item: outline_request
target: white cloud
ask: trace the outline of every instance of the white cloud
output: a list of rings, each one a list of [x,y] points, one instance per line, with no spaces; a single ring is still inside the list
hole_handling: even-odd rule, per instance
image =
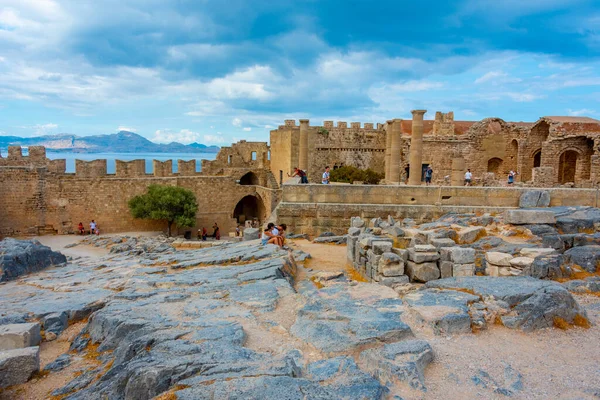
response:
[[[35,135],[46,135],[51,133],[57,129],[59,125],[52,123],[47,123],[45,124],[38,124],[32,127]]]
[[[248,132],[252,130],[252,128],[250,127],[244,127],[243,130]]]
[[[138,131],[137,130],[136,128],[132,128],[124,126],[120,126],[117,128],[117,132],[123,131],[134,132],[134,133]]]
[[[228,140],[222,137],[220,132],[215,135],[202,134],[188,129],[182,129],[178,131],[174,131],[169,129],[162,129],[160,130],[156,130],[154,136],[151,140],[158,143],[167,143],[176,142],[184,144],[189,144],[195,142],[205,144],[212,143],[210,144],[224,143]]]
[[[595,110],[589,109],[584,108],[584,109],[577,110],[573,110],[569,109],[568,111],[568,115],[571,116],[584,116],[595,115],[597,114]]]
[[[522,81],[522,79],[512,77],[508,74],[502,71],[491,71],[478,78],[473,82],[476,84],[480,84],[488,82],[494,85],[504,84],[511,83],[518,83]]]
[[[420,81],[412,80],[401,83],[389,85],[388,88],[395,91],[408,92],[424,91],[441,88],[445,85],[441,82],[433,82],[424,80]]]
[[[236,127],[241,127],[241,126],[243,122],[240,118],[235,117],[232,121],[232,125]]]

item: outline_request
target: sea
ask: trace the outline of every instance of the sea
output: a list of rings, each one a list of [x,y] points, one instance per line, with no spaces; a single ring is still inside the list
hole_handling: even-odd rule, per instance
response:
[[[181,159],[187,161],[196,160],[196,171],[201,172],[201,159],[212,160],[216,158],[217,153],[113,153],[109,152],[99,153],[78,153],[54,152],[47,150],[46,157],[50,159],[66,159],[66,173],[75,173],[75,159],[89,161],[103,159],[107,159],[107,174],[115,174],[115,160],[128,161],[140,159],[145,159],[146,173],[153,174],[153,160],[165,161],[169,160],[173,160],[173,172],[177,172],[177,160]],[[1,152],[6,157],[6,150]],[[25,149],[23,152],[26,155]]]

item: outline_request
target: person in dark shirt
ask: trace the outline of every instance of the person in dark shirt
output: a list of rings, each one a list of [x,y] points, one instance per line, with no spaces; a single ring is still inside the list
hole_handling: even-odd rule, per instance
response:
[[[301,179],[300,183],[303,184],[308,184],[308,180],[307,177],[306,172],[302,170],[297,167],[294,168],[294,173],[290,176],[292,177],[299,176]]]
[[[428,166],[425,172],[425,181],[427,186],[429,186],[431,184],[433,171],[431,167],[432,166]]]

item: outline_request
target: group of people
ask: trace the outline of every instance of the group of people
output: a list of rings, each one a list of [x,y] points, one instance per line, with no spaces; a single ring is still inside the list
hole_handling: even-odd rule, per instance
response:
[[[431,185],[432,178],[433,172],[431,166],[428,166],[424,173],[425,181],[427,186]],[[464,186],[472,186],[473,175],[470,169],[467,169],[464,176]],[[508,175],[508,185],[514,184],[514,181],[517,174],[515,171],[511,170]]]
[[[268,223],[261,236],[261,245],[274,244],[287,250],[287,246],[285,244],[285,233],[287,228],[287,224],[281,224],[277,225],[273,223]]]
[[[298,168],[299,167],[294,167],[294,172],[291,176],[288,174],[289,177],[296,177],[296,176],[300,177],[300,183],[303,184],[308,184],[308,180],[307,176],[306,171],[303,170]],[[330,167],[326,166],[324,171],[322,175],[322,184],[330,184]]]
[[[90,234],[100,235],[100,231],[97,223],[93,220],[92,219],[89,225],[90,225]],[[81,221],[78,225],[78,233],[82,235],[85,234],[85,230],[84,226],[82,222]]]
[[[210,236],[216,240],[220,240],[221,235],[220,234],[220,229],[216,221],[213,226],[213,232]],[[206,241],[208,237],[209,237],[207,229],[203,226],[201,230],[199,228],[198,233],[198,239],[201,239],[202,241]]]

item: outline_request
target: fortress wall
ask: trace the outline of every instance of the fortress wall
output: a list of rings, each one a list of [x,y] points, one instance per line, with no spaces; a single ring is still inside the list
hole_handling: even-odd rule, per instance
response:
[[[139,177],[118,177],[105,174],[105,159],[78,165],[78,174],[59,174],[49,173],[47,168],[0,167],[0,186],[12,190],[0,190],[0,235],[36,234],[43,231],[55,231],[59,233],[75,232],[78,222],[83,222],[87,229],[91,218],[97,221],[102,233],[164,230],[165,225],[158,222],[132,219],[127,204],[132,197],[145,193],[150,184],[172,185],[184,187],[191,190],[196,196],[199,206],[196,226],[180,230],[196,230],[203,226],[210,228],[216,221],[221,227],[223,236],[234,229],[233,212],[237,203],[246,195],[258,195],[269,211],[277,199],[277,191],[251,186],[238,185],[233,177],[182,176],[160,177],[147,176]]]
[[[271,131],[270,136],[270,144],[271,156],[270,165],[271,171],[279,184],[280,177],[280,171],[282,171],[284,183],[288,179],[287,175],[293,173],[293,168],[298,166],[299,161],[298,157],[299,139],[299,127],[287,126],[280,126],[278,130]]]
[[[282,194],[282,201],[277,209],[278,221],[292,226],[290,232],[316,235],[329,230],[341,235],[346,232],[352,216],[360,216],[364,218],[385,217],[389,215],[400,218],[410,217],[418,221],[425,221],[432,218],[437,218],[449,212],[483,212],[500,213],[507,209],[518,207],[520,195],[531,188],[514,188],[458,187],[444,186],[440,187],[410,186],[328,185],[286,185]],[[598,206],[599,191],[594,189],[568,189],[554,188],[549,190],[551,194],[551,206]]]
[[[126,161],[116,160],[116,166],[115,175],[118,177],[137,177],[146,175],[145,168],[145,159],[137,159],[139,160]]]
[[[90,178],[106,176],[107,174],[107,160],[104,159],[100,160],[85,161],[75,159],[75,165],[76,175],[81,178]]]
[[[173,175],[173,171],[172,167],[173,165],[172,160],[162,161],[157,160],[153,160],[153,173],[155,177],[168,177]]]

